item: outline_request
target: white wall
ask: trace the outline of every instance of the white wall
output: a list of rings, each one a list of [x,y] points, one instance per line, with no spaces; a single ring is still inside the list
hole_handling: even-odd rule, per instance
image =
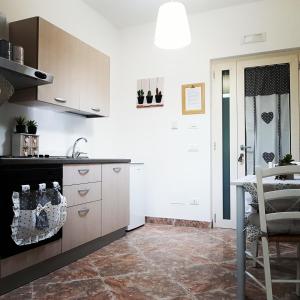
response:
[[[151,216],[201,220],[210,220],[210,122],[214,117],[210,110],[209,92],[210,86],[209,62],[211,58],[221,57],[296,47],[300,47],[300,20],[297,15],[300,10],[300,0],[271,0],[204,13],[191,16],[192,45],[186,49],[175,51],[162,51],[153,46],[154,23],[125,29],[119,32],[101,17],[79,0],[51,0],[46,1],[32,0],[0,0],[0,11],[4,12],[10,21],[32,16],[39,15],[106,53],[111,56],[112,69],[111,92],[111,117],[105,119],[87,120],[78,117],[24,108],[10,104],[0,107],[0,154],[10,153],[9,136],[12,129],[12,117],[24,112],[28,117],[36,118],[40,124],[41,150],[53,154],[63,154],[76,137],[83,135],[89,137],[90,153],[96,157],[127,157],[137,161],[145,162],[147,172],[146,185],[147,215]],[[165,76],[165,108],[139,110],[135,108],[137,79],[158,76]],[[181,116],[180,84],[200,81],[206,82],[207,111],[205,115]],[[241,45],[242,35],[257,32],[267,32],[267,42],[253,45]],[[189,204],[193,198],[199,198],[201,206],[193,206]],[[179,130],[170,130],[173,121],[178,121]],[[195,145],[199,148],[198,152],[188,152],[189,147]],[[196,123],[199,129],[188,129]]]
[[[115,157],[115,152],[114,129],[115,125],[112,118],[104,118],[91,120],[71,115],[55,113],[47,110],[34,109],[12,104],[7,104],[0,107],[0,155],[10,154],[11,150],[10,141],[10,136],[14,126],[14,118],[16,115],[23,114],[27,117],[36,119],[39,124],[39,133],[41,136],[40,152],[55,155],[65,155],[67,151],[73,143],[76,138],[80,136],[86,136],[89,141],[88,145],[83,145],[81,150],[88,150],[93,156],[102,157]],[[35,16],[40,16],[65,30],[75,36],[105,53],[111,57],[111,87],[117,86],[119,80],[119,32],[108,22],[100,15],[80,0],[53,0],[49,1],[29,0],[22,1],[14,0],[0,0],[0,11],[6,15],[9,22]],[[117,100],[117,89],[111,88],[112,111]]]
[[[300,19],[298,15],[300,8],[300,0],[269,0],[260,2],[202,13],[190,17],[192,40],[192,45],[182,50],[172,51],[158,50],[153,44],[153,40],[155,24],[148,24],[123,30],[122,35],[123,55],[122,66],[123,74],[122,79],[123,86],[122,113],[119,120],[124,124],[122,138],[128,142],[124,153],[131,155],[133,149],[135,158],[146,163],[147,169],[147,182],[148,216],[174,217],[189,219],[210,220],[210,122],[214,115],[210,110],[210,59],[259,52],[296,47],[300,47]],[[136,85],[136,79],[157,76],[165,76],[165,108],[138,110],[134,108]],[[205,115],[181,116],[181,83],[205,82],[207,111]],[[242,35],[260,32],[267,32],[267,42],[248,45],[241,45]],[[189,145],[197,145],[200,152],[188,152]],[[194,198],[200,198],[200,206],[189,205]],[[179,125],[179,130],[171,130],[172,121],[177,121]],[[188,129],[192,124],[197,124],[198,129]],[[183,203],[183,205],[174,205],[170,203]]]

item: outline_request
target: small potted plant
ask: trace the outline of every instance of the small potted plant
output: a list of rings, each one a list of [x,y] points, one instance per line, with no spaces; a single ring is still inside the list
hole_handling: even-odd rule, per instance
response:
[[[282,158],[284,159],[279,160],[278,166],[282,166],[293,165],[293,163],[291,163],[295,160],[293,159],[291,154],[287,154]],[[285,180],[293,180],[294,178],[294,174],[290,174],[286,175],[280,175],[276,176],[276,179]]]
[[[138,98],[137,96],[138,102],[138,104],[141,105],[144,103],[144,93],[143,89],[139,90],[137,92]]]
[[[19,116],[15,118],[16,122],[16,133],[26,133],[26,120],[23,116]]]
[[[27,125],[27,129],[29,134],[36,134],[38,125],[37,126],[37,122],[33,120],[28,120],[26,124]]]
[[[147,94],[146,99],[148,104],[151,104],[153,100],[153,96],[150,90],[147,92]]]
[[[160,89],[156,88],[156,92],[155,97],[156,103],[161,103],[162,97],[162,92],[158,90]]]

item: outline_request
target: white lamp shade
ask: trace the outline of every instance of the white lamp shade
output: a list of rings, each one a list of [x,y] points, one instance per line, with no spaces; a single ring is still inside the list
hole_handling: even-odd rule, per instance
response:
[[[158,47],[164,49],[177,49],[185,47],[191,43],[191,37],[188,19],[185,7],[182,3],[174,1],[172,2],[168,2],[160,6],[158,13],[157,20],[155,36],[154,44]]]

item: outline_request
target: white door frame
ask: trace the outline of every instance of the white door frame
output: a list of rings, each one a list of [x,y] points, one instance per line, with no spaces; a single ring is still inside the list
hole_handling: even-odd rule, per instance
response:
[[[212,213],[214,227],[231,228],[236,228],[236,198],[235,187],[231,187],[231,220],[223,220],[223,198],[222,153],[223,153],[222,144],[222,70],[230,70],[230,76],[230,150],[231,154],[230,165],[230,179],[232,180],[245,176],[245,161],[241,165],[237,161],[238,157],[241,152],[240,145],[245,144],[245,113],[244,102],[245,98],[244,91],[244,69],[250,67],[286,63],[290,63],[290,86],[291,124],[291,151],[295,160],[299,161],[299,151],[300,147],[299,138],[299,70],[299,60],[298,53],[290,52],[267,53],[260,55],[241,57],[212,61],[211,66],[211,88],[211,187]]]
[[[224,62],[217,62],[212,64],[212,77],[211,126],[211,140],[212,144],[211,147],[212,151],[211,156],[211,181],[212,187],[211,192],[213,216],[213,222],[215,227],[230,228],[236,228],[236,199],[234,187],[230,187],[231,197],[231,212],[230,210],[231,218],[227,220],[223,219],[223,201],[220,202],[218,199],[223,199],[223,189],[222,158],[223,153],[222,140],[222,70],[229,70],[230,74],[230,149],[231,157],[237,157],[236,148],[237,138],[236,99],[236,60],[228,60]],[[235,160],[231,159],[230,164],[230,180],[237,178],[237,170]]]

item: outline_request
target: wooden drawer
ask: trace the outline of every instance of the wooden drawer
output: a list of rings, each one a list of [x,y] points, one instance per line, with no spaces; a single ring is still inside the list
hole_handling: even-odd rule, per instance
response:
[[[93,182],[97,182],[101,181],[101,165],[99,164],[95,165],[87,164],[79,164],[77,165],[64,165],[63,170],[63,185],[71,185],[85,183]]]
[[[62,251],[64,252],[97,238],[101,236],[101,201],[96,201],[94,202],[85,204],[71,207],[67,207],[67,220],[63,228]]]
[[[101,200],[101,182],[96,182],[94,183],[81,184],[77,185],[64,186],[63,191],[64,196],[66,197],[68,206],[72,206],[82,204],[99,200]]]

